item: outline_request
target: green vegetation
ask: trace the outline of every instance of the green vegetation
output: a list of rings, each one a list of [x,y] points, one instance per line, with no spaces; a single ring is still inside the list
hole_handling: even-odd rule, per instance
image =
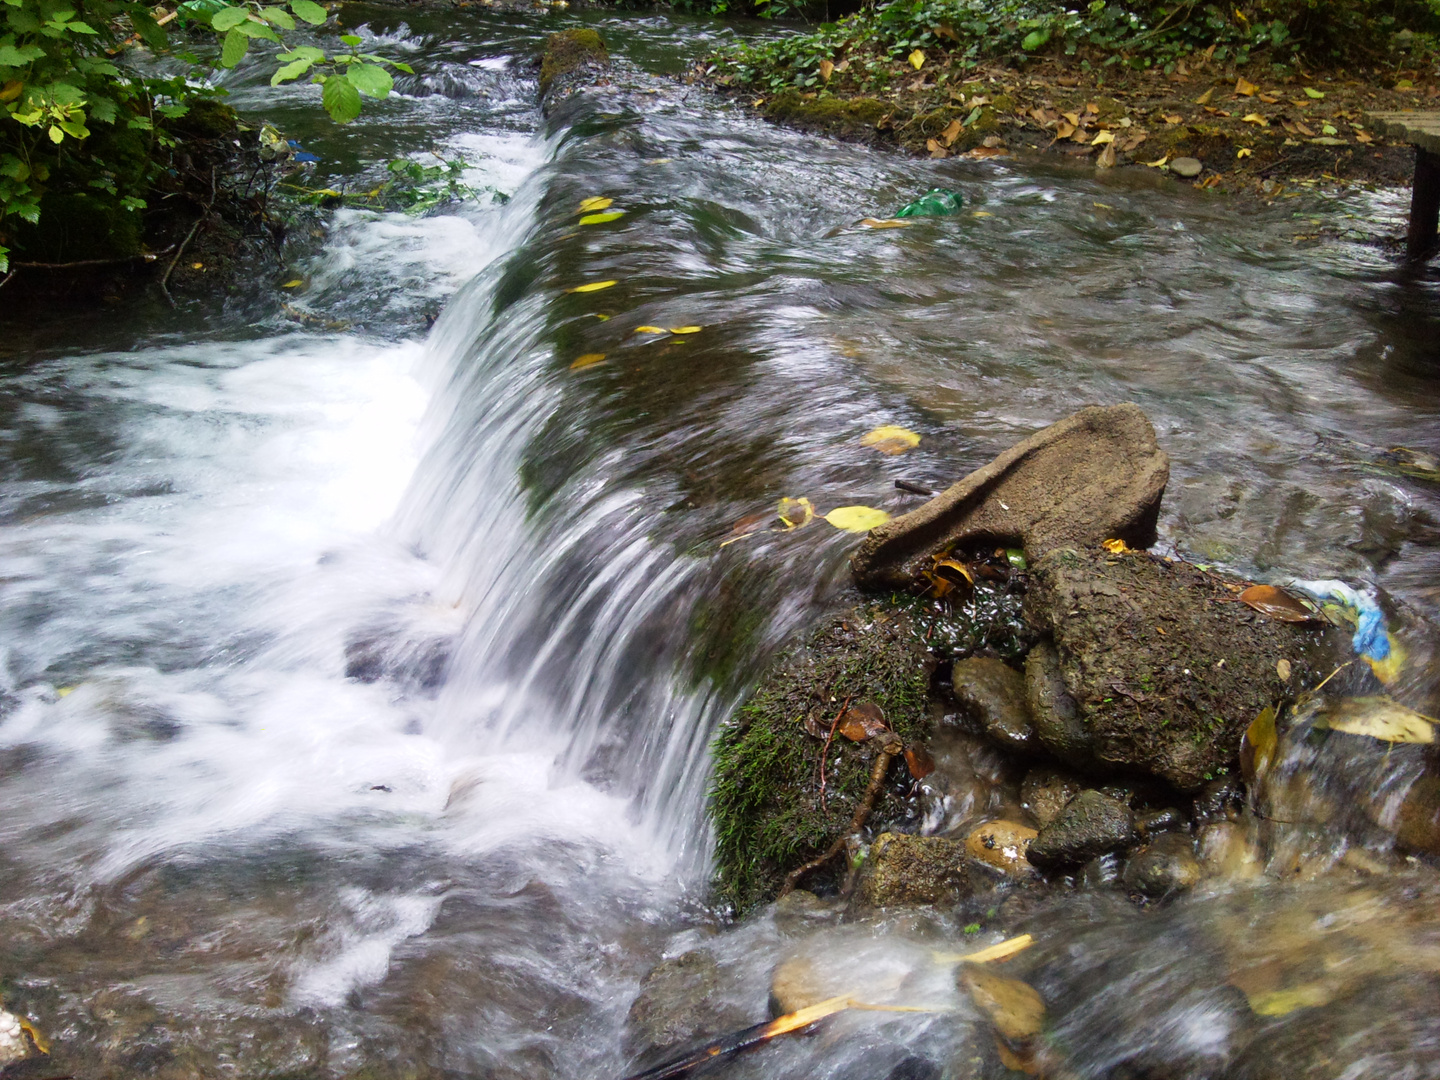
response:
[[[962,72],[984,62],[1004,61],[1023,64],[1040,57],[1063,55],[1084,68],[1106,65],[1173,70],[1178,62],[1197,51],[1240,67],[1260,60],[1286,68],[1359,62],[1375,64],[1405,47],[1411,57],[1433,55],[1440,30],[1440,0],[1256,0],[1239,4],[1179,0],[1103,0],[1072,6],[1049,0],[892,0],[806,32],[754,45],[740,43],[721,55],[713,72],[722,84],[823,91],[845,86],[849,92],[880,93],[899,77],[939,56]]]
[[[716,829],[718,890],[740,912],[772,898],[789,870],[820,853],[846,828],[867,785],[875,750],[834,736],[827,762],[823,803],[820,790],[820,755],[824,738],[842,705],[870,701],[879,705],[891,727],[907,743],[927,737],[929,672],[923,640],[909,616],[885,604],[858,608],[823,625],[806,643],[783,656],[769,671],[759,689],[717,736],[710,812]],[[876,807],[873,820],[884,821],[897,805],[892,794]],[[896,775],[906,775],[903,764],[895,764]]]
[[[277,43],[300,22],[319,28],[329,19],[328,11],[313,0],[289,0],[288,8],[207,0],[184,2],[164,19],[219,38],[219,52],[208,61],[185,49],[172,50],[168,32],[146,4],[119,0],[0,0],[0,221],[0,273],[6,272],[17,228],[32,245],[44,212],[64,208],[62,227],[85,234],[98,229],[112,251],[137,251],[147,193],[169,164],[170,152],[192,132],[180,121],[197,102],[218,94],[205,83],[215,66],[235,67],[255,40]],[[392,89],[388,66],[409,72],[408,66],[360,51],[361,38],[345,34],[338,53],[299,45],[277,55],[272,85],[304,77],[322,85],[323,105],[336,122],[347,122],[359,114],[361,95],[383,99]],[[184,74],[155,78],[132,59],[151,67],[156,54],[166,54],[185,68]]]
[[[608,62],[608,53],[602,39],[595,30],[583,28],[573,28],[550,35],[542,61],[539,83],[541,94],[547,92],[554,79],[591,63],[604,64]]]

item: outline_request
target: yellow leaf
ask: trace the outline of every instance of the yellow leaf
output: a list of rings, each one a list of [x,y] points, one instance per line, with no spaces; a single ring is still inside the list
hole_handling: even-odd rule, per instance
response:
[[[861,444],[868,447],[872,447],[886,454],[900,454],[918,445],[921,440],[921,436],[902,427],[888,425],[875,428],[862,437]]]
[[[909,55],[908,60],[912,67],[918,70],[923,67],[926,58],[923,51],[916,49]]]
[[[597,313],[591,313],[593,317],[600,321],[608,321],[612,317],[607,314]]]
[[[635,328],[634,333],[659,334],[663,334],[668,332],[665,328],[656,326],[643,325]]]
[[[675,327],[668,328],[670,333],[678,335],[685,335],[697,333],[701,331],[703,327],[691,325]]]
[[[1253,150],[1250,148],[1241,148],[1237,150],[1237,159],[1243,159],[1253,155]]]
[[[1108,539],[1103,542],[1101,546],[1107,551],[1114,554],[1125,554],[1132,551],[1124,541],[1119,539]]]
[[[661,157],[663,158],[650,159],[645,163],[649,165],[662,165],[670,163],[673,159]],[[762,98],[762,101],[756,103],[757,105],[764,102]]]
[[[1208,105],[1213,97],[1214,91],[1214,87],[1211,87],[1204,92],[1200,97],[1196,99],[1195,104]]]
[[[63,698],[74,692],[75,687],[71,686],[57,688],[56,693],[57,698]]]
[[[1392,743],[1431,744],[1435,742],[1434,719],[1414,711],[1385,696],[1372,696],[1342,700],[1320,723],[1336,731],[1365,736]]]
[[[287,289],[299,287],[303,285],[303,279],[295,279],[282,284],[281,287]]]
[[[581,370],[600,363],[606,359],[606,354],[602,353],[591,353],[580,356],[570,364],[570,370]]]
[[[0,101],[8,102],[17,99],[23,89],[23,82],[19,80],[10,80],[4,84],[0,91]]]
[[[1269,126],[1268,120],[1259,114],[1255,113],[1251,113],[1242,117],[1242,122],[1251,123],[1263,127]]]
[[[835,66],[830,60],[826,59],[819,62],[819,70],[822,78],[828,82],[833,73]]]
[[[204,269],[204,263],[198,261],[191,264],[191,268],[196,270],[200,270]]]
[[[1092,140],[1091,145],[1103,145],[1114,141],[1114,134],[1108,131],[1101,131]]]
[[[864,506],[838,507],[825,515],[825,520],[834,527],[851,532],[867,532],[891,519],[886,511]]]
[[[1301,1008],[1322,1006],[1329,1003],[1333,996],[1332,992],[1321,983],[1300,986],[1292,989],[1274,991],[1247,997],[1252,1011],[1261,1016],[1282,1016]]]
[[[1107,210],[1114,210],[1114,207],[1108,204],[1096,201],[1092,203],[1095,208]]]
[[[618,282],[614,280],[606,280],[608,281],[593,282],[569,288],[564,291],[568,293],[589,293],[599,291],[616,285]]]
[[[899,219],[878,219],[871,217],[867,217],[858,222],[861,227],[873,229],[888,229],[909,227],[911,222]]]
[[[16,1017],[23,1032],[28,1035],[38,1051],[46,1055],[50,1054],[49,1044],[36,1027],[23,1017]]]
[[[990,212],[980,211],[976,211],[971,214],[976,218],[987,218],[994,216]]]
[[[582,213],[588,213],[596,211],[604,210],[612,205],[614,199],[601,197],[590,197],[581,201],[579,205],[579,211]]]
[[[807,497],[796,499],[786,497],[779,500],[777,511],[777,515],[787,529],[791,529],[801,527],[809,523],[815,517],[813,505]]]
[[[583,225],[591,225],[607,223],[616,220],[624,215],[625,211],[621,210],[602,213],[595,213],[580,217],[578,224]]]
[[[1170,156],[1166,155],[1154,161],[1144,163],[1147,167],[1158,168],[1167,164]]]
[[[1276,709],[1272,706],[1267,706],[1257,716],[1244,733],[1239,754],[1242,773],[1247,781],[1252,783],[1263,776],[1274,756],[1278,743],[1278,737],[1275,721]]]
[[[1237,79],[1234,92],[1238,95],[1247,96],[1254,96],[1259,89],[1257,85],[1250,82],[1242,76]]]

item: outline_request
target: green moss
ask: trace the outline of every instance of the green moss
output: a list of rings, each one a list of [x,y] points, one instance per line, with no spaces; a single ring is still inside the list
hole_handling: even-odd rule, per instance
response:
[[[843,704],[871,701],[880,706],[892,728],[908,744],[928,735],[929,662],[921,636],[909,614],[884,605],[868,605],[829,620],[804,643],[780,657],[751,698],[721,730],[714,743],[715,771],[709,808],[717,836],[717,885],[722,896],[742,912],[773,897],[788,871],[819,854],[845,830],[867,785],[877,748],[834,737],[826,766],[826,798],[822,805],[819,786],[820,753],[824,742],[807,731],[807,716],[816,730],[828,731]],[[889,790],[872,815],[874,825],[894,816],[900,808],[899,795]],[[897,780],[907,776],[903,763],[895,763],[891,777]]]
[[[572,28],[552,34],[547,40],[541,66],[539,86],[542,95],[548,91],[554,79],[578,70],[588,64],[607,65],[609,61],[608,52],[602,39],[595,30],[583,28]]]
[[[807,100],[797,91],[787,91],[770,99],[763,108],[768,118],[802,128],[821,131],[841,137],[854,138],[865,135],[873,136],[880,122],[893,113],[895,107],[871,96],[847,99],[827,96]]]

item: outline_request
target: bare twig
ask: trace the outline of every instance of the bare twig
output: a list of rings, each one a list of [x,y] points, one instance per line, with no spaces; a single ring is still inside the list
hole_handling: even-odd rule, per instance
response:
[[[892,732],[889,737],[896,740],[886,744],[877,757],[872,770],[869,783],[846,832],[836,839],[824,853],[790,872],[787,876],[779,893],[779,899],[790,893],[805,874],[826,864],[844,848],[847,838],[863,828],[883,787],[886,774],[893,759],[901,750],[901,745]]]
[[[216,198],[216,173],[212,167],[211,198],[200,215],[192,225],[189,231],[180,244],[169,264],[159,284],[160,290],[169,304],[173,309],[177,306],[167,287],[173,270],[202,223],[208,218]]]

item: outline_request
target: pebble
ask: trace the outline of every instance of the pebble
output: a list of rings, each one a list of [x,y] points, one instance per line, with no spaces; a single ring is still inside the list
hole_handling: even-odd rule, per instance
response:
[[[972,830],[965,838],[965,849],[972,857],[1012,878],[1024,878],[1034,875],[1035,869],[1026,857],[1030,843],[1038,834],[1036,830],[1022,824],[1003,820],[984,823]]]
[[[1162,897],[1192,888],[1201,878],[1201,867],[1194,854],[1193,843],[1188,835],[1180,833],[1164,833],[1132,855],[1123,873],[1123,882],[1127,888],[1150,897]]]
[[[1032,863],[1044,869],[1081,865],[1102,854],[1123,849],[1133,845],[1137,838],[1132,814],[1127,806],[1094,790],[1086,790],[1071,800],[1058,819],[1043,829],[1029,847],[1027,856]]]
[[[1020,792],[1023,807],[1042,828],[1057,819],[1067,803],[1084,789],[1083,783],[1077,778],[1067,773],[1051,768],[1041,768],[1031,769],[1022,780]]]
[[[1198,159],[1191,157],[1179,157],[1169,162],[1169,167],[1172,173],[1183,178],[1193,178],[1199,175],[1203,170],[1203,165]]]

